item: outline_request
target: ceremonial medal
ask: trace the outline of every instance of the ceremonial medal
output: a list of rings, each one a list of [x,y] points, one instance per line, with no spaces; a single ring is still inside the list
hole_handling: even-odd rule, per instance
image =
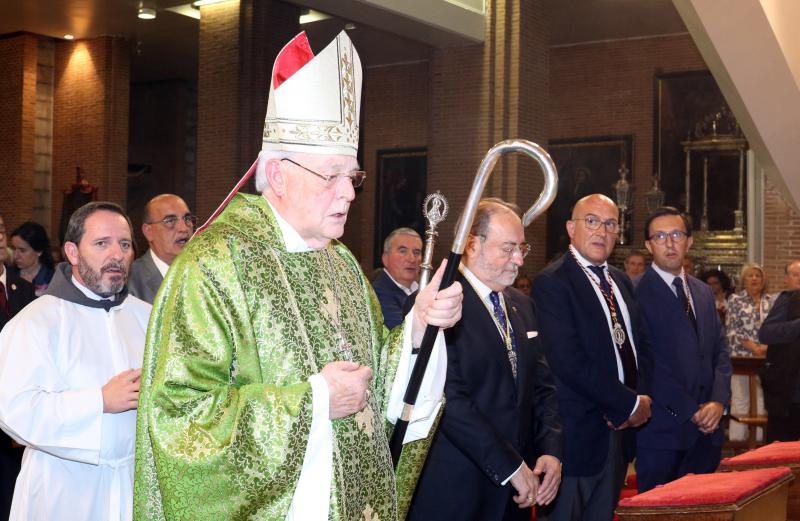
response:
[[[613,333],[614,341],[618,346],[622,346],[626,339],[626,335],[620,323],[615,321],[613,328]]]

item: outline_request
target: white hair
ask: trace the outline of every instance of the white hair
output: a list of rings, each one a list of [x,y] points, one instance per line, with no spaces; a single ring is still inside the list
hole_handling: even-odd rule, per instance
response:
[[[287,157],[292,158],[293,153],[284,151],[274,150],[261,150],[258,156],[255,177],[255,187],[257,192],[262,193],[265,191],[268,186],[268,182],[266,174],[266,166],[268,162],[273,159],[279,160]]]

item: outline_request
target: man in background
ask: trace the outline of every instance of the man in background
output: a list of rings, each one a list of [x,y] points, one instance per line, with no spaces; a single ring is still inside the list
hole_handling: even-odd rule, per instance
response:
[[[633,250],[627,257],[624,262],[624,267],[626,275],[630,278],[632,283],[635,288],[639,281],[647,266],[645,257],[641,252]]]
[[[785,281],[786,290],[779,295],[763,324],[759,333],[759,342],[767,344],[766,364],[761,371],[761,382],[764,392],[765,407],[768,413],[766,437],[767,444],[773,441],[797,441],[800,437],[800,290],[800,259],[789,263],[785,268]]]
[[[175,194],[161,194],[151,199],[144,208],[142,231],[148,243],[149,249],[132,264],[129,290],[131,294],[151,304],[169,267],[191,237],[197,220],[183,200]]]
[[[382,271],[372,280],[372,284],[380,303],[386,327],[391,329],[403,322],[403,309],[409,295],[418,289],[418,280],[422,255],[422,241],[418,233],[410,228],[404,227],[393,230],[384,241],[382,260],[384,267]]]

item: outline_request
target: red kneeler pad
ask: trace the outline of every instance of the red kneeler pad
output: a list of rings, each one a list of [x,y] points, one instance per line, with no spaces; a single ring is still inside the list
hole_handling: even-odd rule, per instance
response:
[[[752,519],[755,514],[765,521],[782,521],[786,519],[786,504],[789,483],[793,478],[791,470],[783,467],[737,472],[689,475],[646,492],[620,501],[617,513],[622,521],[667,519],[672,520],[710,519],[721,520]]]
[[[796,479],[790,484],[787,511],[787,518],[791,520],[800,520],[800,480],[798,476],[800,472],[800,442],[774,442],[768,445],[752,450],[731,458],[723,459],[717,472],[724,472],[782,466],[790,468]]]
[[[784,465],[796,465],[800,464],[800,441],[788,442],[783,442],[777,441],[767,445],[760,447],[730,458],[723,459],[720,465],[720,469],[735,470],[739,470],[745,467],[752,467],[757,465],[761,467]]]

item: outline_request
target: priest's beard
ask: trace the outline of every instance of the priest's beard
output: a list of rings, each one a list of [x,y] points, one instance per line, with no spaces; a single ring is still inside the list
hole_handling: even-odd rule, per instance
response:
[[[79,255],[78,262],[78,271],[86,287],[96,294],[102,297],[109,297],[115,295],[121,291],[124,286],[127,279],[128,273],[127,267],[124,262],[119,262],[111,261],[102,266],[99,271],[95,270]],[[112,276],[108,282],[104,282],[103,274],[111,270],[120,270],[121,274]]]

